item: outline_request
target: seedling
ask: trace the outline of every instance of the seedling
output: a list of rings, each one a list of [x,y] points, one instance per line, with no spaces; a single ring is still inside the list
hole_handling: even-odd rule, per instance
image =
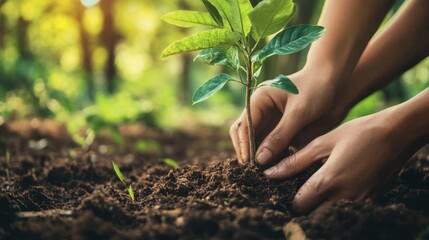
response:
[[[192,98],[193,104],[206,100],[222,88],[228,82],[235,82],[245,86],[245,105],[248,130],[251,163],[255,163],[255,156],[256,148],[250,103],[251,94],[259,87],[266,85],[282,89],[293,94],[299,94],[298,89],[288,77],[281,74],[270,82],[258,85],[258,78],[265,61],[270,57],[277,55],[288,55],[303,50],[314,41],[321,37],[325,30],[322,26],[303,25],[293,26],[280,31],[290,20],[296,11],[296,6],[292,0],[263,0],[253,8],[249,0],[201,0],[208,12],[198,11],[174,11],[163,16],[164,21],[180,27],[208,26],[212,29],[196,33],[169,45],[162,53],[163,58],[176,54],[199,50],[203,50],[194,58],[210,65],[220,65],[227,66],[235,70],[237,77],[224,73],[210,79],[196,90]],[[265,46],[261,46],[264,38],[277,33]]]
[[[135,144],[135,148],[140,152],[143,153],[147,153],[159,155],[161,152],[161,146],[159,142],[154,140],[140,140]]]
[[[7,178],[9,178],[9,174],[10,162],[11,155],[9,150],[6,150],[5,156],[6,162],[6,174]]]
[[[165,158],[167,159],[163,159],[163,162],[167,165],[173,168],[173,169],[177,169],[179,168],[179,164],[175,161],[173,159]]]
[[[131,183],[127,188],[127,183],[126,185],[124,177],[121,171],[115,162],[112,159],[112,165],[116,174],[119,179],[124,185],[125,187],[128,191],[129,195],[133,201],[135,200],[134,193]]]

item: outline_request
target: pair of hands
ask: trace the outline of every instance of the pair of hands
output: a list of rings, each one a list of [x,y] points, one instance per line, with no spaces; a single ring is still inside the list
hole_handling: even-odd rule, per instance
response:
[[[257,151],[256,158],[258,164],[265,165],[269,163],[289,146],[296,146],[301,149],[294,154],[282,160],[275,166],[265,170],[264,174],[271,179],[288,178],[304,170],[319,160],[325,164],[300,188],[293,201],[294,208],[299,213],[305,213],[334,201],[344,198],[362,200],[375,195],[383,185],[398,173],[403,164],[406,144],[396,131],[392,111],[387,110],[351,121],[326,134],[330,130],[341,122],[348,111],[344,105],[347,95],[341,93],[337,94],[334,88],[311,74],[298,73],[290,76],[301,92],[297,95],[291,95],[279,89],[268,87],[261,87],[252,95],[252,110],[256,140],[263,140]],[[249,153],[246,119],[244,114],[231,126],[230,133],[234,147],[240,161],[249,162]]]

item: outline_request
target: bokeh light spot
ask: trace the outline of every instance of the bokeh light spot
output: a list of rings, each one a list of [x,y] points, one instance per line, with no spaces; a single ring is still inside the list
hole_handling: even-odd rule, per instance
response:
[[[87,7],[91,7],[97,4],[98,2],[99,4],[99,0],[80,0],[80,2],[81,2],[83,6]]]

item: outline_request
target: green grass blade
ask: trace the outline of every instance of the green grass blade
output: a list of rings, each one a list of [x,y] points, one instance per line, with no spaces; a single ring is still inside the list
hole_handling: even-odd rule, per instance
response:
[[[115,162],[112,159],[111,163],[112,161],[112,165],[117,176],[121,182],[125,184],[124,178],[122,173],[121,171]]]
[[[179,168],[179,164],[175,161],[172,159],[167,158],[163,160],[164,163],[169,166],[175,169]]]
[[[6,166],[9,167],[10,165],[10,161],[11,155],[9,150],[6,150],[5,156],[6,160]]]
[[[133,189],[131,183],[128,188],[128,192],[133,202],[135,199],[134,190]]]

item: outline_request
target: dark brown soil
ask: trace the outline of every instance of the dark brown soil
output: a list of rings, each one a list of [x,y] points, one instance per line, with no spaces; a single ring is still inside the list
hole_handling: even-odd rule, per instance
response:
[[[137,125],[122,126],[120,130],[127,142],[121,147],[102,136],[88,150],[84,150],[71,141],[62,125],[50,121],[11,122],[0,127],[0,239],[223,239],[285,239],[284,226],[292,220],[299,224],[308,239],[413,239],[429,225],[429,152],[421,152],[410,161],[396,181],[377,201],[361,203],[350,201],[342,201],[315,215],[295,218],[291,212],[290,202],[297,190],[315,169],[311,169],[294,178],[280,181],[268,181],[257,167],[239,164],[236,160],[230,158],[233,154],[227,135],[215,129],[207,129],[203,131],[167,133]],[[127,182],[134,187],[136,201],[131,200],[124,186],[118,180],[111,166],[111,160],[115,161],[123,172]],[[160,152],[139,152],[134,146],[135,142],[142,139],[151,139],[160,143]],[[181,168],[174,169],[159,160],[167,157],[176,160]],[[28,144],[44,140],[48,145],[41,149]],[[6,165],[6,150],[10,152],[10,166]]]

